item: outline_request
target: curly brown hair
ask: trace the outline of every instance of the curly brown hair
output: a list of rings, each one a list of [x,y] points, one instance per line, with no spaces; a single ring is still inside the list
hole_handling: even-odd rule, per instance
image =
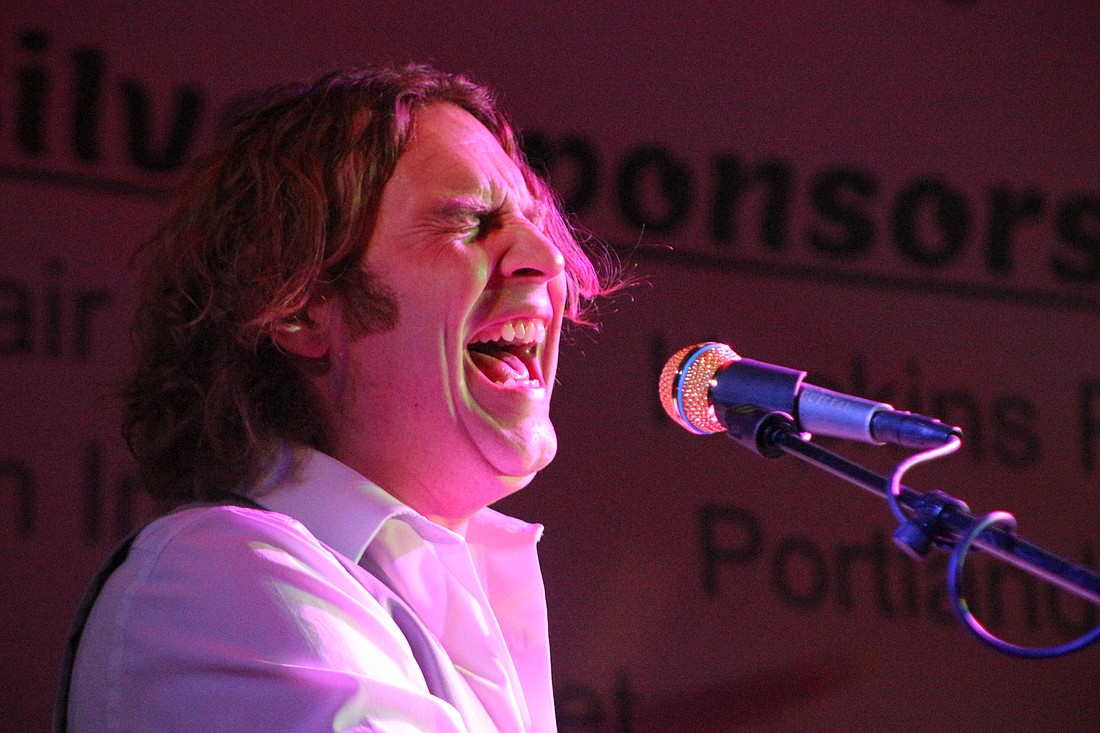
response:
[[[523,172],[534,195],[552,205],[549,232],[564,254],[568,284],[567,318],[583,323],[593,298],[611,290],[578,242],[551,193],[526,163],[511,128],[489,90],[465,77],[419,65],[334,72],[308,85],[284,85],[266,91],[241,108],[212,151],[195,161],[183,178],[166,219],[144,249],[149,258],[135,326],[139,363],[124,391],[123,434],[139,465],[143,486],[155,498],[171,503],[208,499],[247,485],[262,468],[276,439],[289,439],[325,450],[330,438],[321,402],[305,376],[311,365],[278,349],[272,338],[274,329],[300,318],[315,299],[338,295],[348,324],[360,334],[385,329],[396,319],[396,307],[361,264],[376,219],[382,191],[408,141],[416,110],[431,102],[451,102],[467,110],[491,132]]]

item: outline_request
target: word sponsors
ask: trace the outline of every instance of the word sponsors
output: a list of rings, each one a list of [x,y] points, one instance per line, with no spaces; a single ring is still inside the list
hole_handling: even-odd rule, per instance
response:
[[[720,258],[747,257],[764,262],[790,262],[792,255],[802,265],[858,268],[882,251],[904,271],[936,276],[961,273],[993,287],[1015,288],[1054,285],[1066,294],[1096,295],[1080,288],[1100,284],[1100,191],[1049,192],[1029,183],[989,184],[982,193],[969,192],[941,175],[917,174],[894,186],[881,174],[851,162],[812,173],[799,170],[794,161],[778,157],[753,161],[733,151],[712,153],[705,172],[665,145],[647,145],[628,150],[608,169],[597,143],[582,136],[557,139],[532,131],[525,136],[525,145],[536,165],[550,174],[569,208],[583,218],[601,202],[627,230],[652,236],[672,235],[687,253],[700,252]]]

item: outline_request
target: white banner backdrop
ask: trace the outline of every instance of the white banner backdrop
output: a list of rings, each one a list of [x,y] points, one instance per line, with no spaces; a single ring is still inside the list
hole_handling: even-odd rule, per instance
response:
[[[952,619],[943,589],[944,556],[913,563],[891,547],[894,522],[884,502],[789,458],[766,462],[720,436],[694,437],[667,421],[656,402],[657,372],[677,348],[709,339],[728,343],[745,356],[809,370],[811,381],[959,423],[967,434],[962,451],[907,478],[914,488],[945,490],[981,512],[1002,508],[1017,514],[1023,536],[1077,562],[1095,562],[1100,448],[1100,7],[1093,2],[789,1],[764,8],[602,3],[371,8],[361,3],[274,4],[53,2],[6,10],[0,20],[0,526],[2,728],[45,731],[67,622],[90,574],[121,534],[151,515],[119,436],[116,390],[127,369],[133,297],[128,257],[154,227],[181,164],[205,144],[231,101],[254,88],[364,62],[423,60],[491,83],[584,226],[618,249],[644,283],[606,307],[601,330],[571,333],[554,408],[561,441],[558,461],[502,508],[548,526],[541,549],[548,585],[560,728],[564,731],[919,731],[948,728],[1093,732],[1100,717],[1100,646],[1052,661],[1021,661],[984,648]],[[1097,623],[1097,611],[1001,565],[975,563],[973,606],[995,629],[1021,644],[1065,639]],[[882,473],[904,455],[891,449],[829,445]]]

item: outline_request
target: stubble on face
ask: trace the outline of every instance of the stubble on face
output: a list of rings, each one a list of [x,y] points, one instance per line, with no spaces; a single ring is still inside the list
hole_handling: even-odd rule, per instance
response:
[[[345,276],[347,282],[341,286],[341,312],[349,327],[349,333],[354,338],[360,338],[367,335],[388,332],[396,327],[400,317],[400,305],[394,292],[374,273],[362,263]]]

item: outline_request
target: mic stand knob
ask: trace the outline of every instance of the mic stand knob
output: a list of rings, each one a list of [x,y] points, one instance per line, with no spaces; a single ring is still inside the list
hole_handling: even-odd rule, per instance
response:
[[[716,411],[719,421],[726,429],[727,435],[757,455],[767,458],[778,458],[785,454],[778,439],[783,434],[797,434],[793,417],[785,412],[744,405],[726,407]]]
[[[954,544],[949,538],[951,534],[943,521],[945,512],[967,513],[970,509],[965,503],[940,491],[932,491],[922,494],[914,494],[912,500],[906,503],[911,515],[899,525],[893,535],[894,542],[903,551],[914,560],[920,560],[927,556],[934,546],[949,547]]]

